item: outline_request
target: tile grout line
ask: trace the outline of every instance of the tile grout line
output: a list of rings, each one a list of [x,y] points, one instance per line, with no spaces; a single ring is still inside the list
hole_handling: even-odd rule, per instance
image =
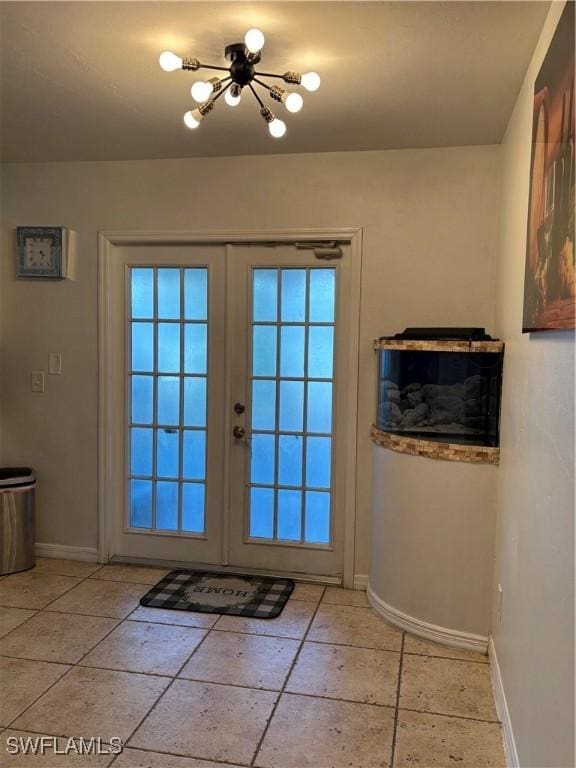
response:
[[[162,690],[152,705],[139,720],[135,727],[122,743],[122,751],[129,746],[130,741],[146,719],[146,718],[150,716],[160,701],[170,689],[178,678],[178,676],[182,670],[210,635],[212,629],[211,627],[192,651],[178,669],[175,675],[170,681],[168,685]],[[127,616],[124,621],[128,620]]]
[[[124,623],[135,609],[131,610],[126,617],[100,616],[92,614],[83,614],[71,613],[60,611],[51,611],[46,607],[27,619],[27,620],[13,629],[0,639],[0,643],[13,632],[15,631],[39,614],[44,612],[70,616],[80,616],[92,618],[104,619],[117,622],[101,638],[74,662],[64,661],[59,661],[48,659],[36,659],[19,656],[13,656],[0,652],[0,656],[7,658],[20,659],[28,661],[38,661],[44,663],[55,663],[69,666],[70,668],[80,666],[83,668],[90,668],[80,664],[81,661],[99,645],[113,632]],[[168,677],[170,675],[161,675],[158,673],[149,673],[156,676]],[[120,671],[129,672],[129,670],[108,670],[111,671]],[[69,670],[61,676],[63,677],[71,670]],[[83,581],[90,578],[88,575]],[[110,669],[103,667],[99,669]],[[139,674],[148,674],[146,673],[136,673]]]
[[[285,691],[281,688],[277,689],[262,687],[256,687],[228,682],[222,682],[182,676],[181,672],[184,666],[188,663],[199,647],[206,639],[211,630],[205,630],[206,634],[199,644],[190,654],[176,675],[165,673],[145,672],[120,668],[103,667],[91,664],[72,663],[11,656],[0,653],[0,657],[35,662],[57,664],[63,666],[76,667],[112,672],[121,672],[125,674],[134,674],[173,680],[181,680],[203,684],[279,694],[283,692],[307,698],[320,699],[324,701],[335,701],[385,709],[396,709],[396,704],[383,704],[375,702],[367,702],[341,697],[331,696],[301,691]],[[494,724],[499,724],[501,721],[452,713],[404,707],[397,707],[401,711],[407,711],[436,716],[455,718]],[[274,636],[252,635],[258,637],[282,640],[294,640],[294,638],[282,638]],[[121,622],[109,632],[111,632],[120,626]],[[293,664],[287,674],[289,678]],[[298,645],[303,645],[304,641],[300,640]],[[383,651],[387,653],[397,653],[395,652]],[[86,655],[92,651],[88,651]]]
[[[465,716],[425,710],[418,710],[410,708],[399,708],[403,712],[409,712],[443,718],[471,721],[491,725],[501,726],[501,721],[487,720]],[[194,757],[184,753],[169,752],[158,748],[154,749],[139,746],[127,748],[141,751],[179,757],[184,757],[195,760],[201,760],[205,758]],[[29,728],[24,731],[21,729],[0,725],[0,733],[10,730],[14,730],[33,734],[54,736],[56,738],[70,738],[79,739],[79,736],[72,736],[65,734],[49,734]],[[211,762],[223,763],[228,766],[230,764],[226,762],[212,757]],[[331,701],[346,701],[346,703],[350,703],[357,704],[362,702],[348,702],[349,700],[327,699]],[[249,764],[238,764],[246,768],[250,768]],[[325,697],[320,697],[308,695],[311,698],[327,698]],[[294,694],[292,695],[305,696],[308,694]],[[104,744],[110,744],[106,740],[102,740]],[[393,708],[386,705],[380,705],[389,708]],[[365,705],[368,706],[379,706],[377,705]],[[269,691],[275,693],[279,691]]]
[[[248,632],[236,629],[232,630],[217,627],[217,620],[211,627],[201,626],[194,627],[174,622],[154,622],[147,619],[131,618],[133,613],[137,610],[138,606],[132,610],[128,616],[122,618],[117,616],[107,616],[88,613],[81,613],[74,611],[58,611],[49,607],[58,599],[75,587],[71,588],[42,608],[32,609],[35,613],[1,638],[6,637],[39,613],[43,611],[68,615],[87,616],[101,618],[117,619],[121,622],[125,620],[159,624],[166,626],[174,626],[207,630],[215,629],[219,632],[230,632],[258,636],[273,636],[252,632]],[[404,651],[407,655],[468,663],[489,665],[489,660],[470,659],[453,656],[445,656],[429,653],[422,653],[411,651]],[[101,565],[96,571],[84,577],[72,577],[80,579],[79,583],[73,586],[78,586],[83,582],[90,579],[102,582],[111,582],[117,584],[131,584],[144,587],[154,586],[139,582],[117,579],[99,579],[94,575],[106,565]],[[376,648],[372,646],[355,645],[335,641],[307,640],[308,642],[371,650],[378,650],[395,653],[399,652],[391,648]],[[324,600],[323,605],[350,608],[370,608],[370,606],[361,606],[348,603],[332,603]],[[313,600],[303,600],[297,597],[291,597],[290,599],[300,603],[313,603]],[[301,640],[291,636],[273,635],[282,639],[288,639]],[[53,575],[70,576],[67,574],[57,574],[46,571],[46,575]],[[20,606],[1,606],[9,608],[20,608]],[[325,590],[330,587],[324,587]]]
[[[332,645],[347,648],[357,648],[363,650],[379,651],[386,653],[392,653],[399,654],[400,651],[390,648],[380,648],[372,646],[366,646],[356,645],[334,641],[320,640],[311,640],[307,638],[306,642],[318,645]],[[275,637],[280,639],[301,641],[301,638],[291,636],[275,635],[265,635],[261,633],[241,631],[242,630],[221,629],[216,626],[213,629],[218,632],[240,634],[258,637]],[[181,626],[179,625],[169,625],[172,626]]]
[[[182,758],[193,763],[198,762],[206,762],[204,758],[193,757],[183,752],[179,753],[154,750],[146,747],[140,747],[127,746],[128,749],[138,752],[138,751],[158,756]],[[236,762],[232,764],[219,758],[211,758],[207,763],[221,766],[224,768],[251,768],[250,764],[241,762]],[[112,768],[113,764],[122,756],[123,752],[114,756],[112,762],[105,768]],[[138,767],[141,768],[141,763]]]
[[[321,594],[307,627],[300,641],[300,644],[288,671],[285,678],[284,683],[278,694],[276,701],[268,718],[263,731],[258,741],[250,763],[251,768],[255,767],[255,763],[271,724],[282,696],[285,692],[286,687],[300,655],[301,651],[322,603],[326,590],[326,586]]]
[[[412,712],[420,714],[457,719],[495,725],[501,725],[501,721],[497,720],[474,717],[467,715],[459,715],[451,713],[426,710],[420,710],[407,707],[400,707],[399,710],[403,712]]]
[[[133,730],[123,743],[123,748],[141,725],[143,721],[153,710],[161,697],[166,693],[182,670],[194,654],[210,634],[211,628],[207,631],[205,635],[198,644],[187,657],[174,676],[155,673],[138,672],[126,670],[117,670],[101,667],[88,667],[79,663],[90,653],[114,631],[122,625],[137,608],[138,606],[132,610],[123,618],[118,620],[118,617],[97,617],[100,618],[115,618],[119,622],[103,637],[74,663],[58,662],[40,662],[45,663],[59,664],[70,667],[63,674],[35,699],[6,726],[6,728],[13,728],[13,724],[31,708],[40,698],[46,694],[71,671],[78,666],[81,669],[97,669],[110,672],[122,672],[125,674],[138,674],[169,679],[170,683],[160,693],[150,708],[149,708]],[[3,656],[7,658],[19,659],[20,657]],[[69,738],[71,736],[62,734],[61,738]],[[31,661],[40,661],[32,659],[23,659]],[[71,738],[79,738],[82,736],[78,735]],[[86,615],[84,614],[71,614],[74,615]],[[83,581],[91,577],[87,576]],[[124,583],[134,583],[132,582],[121,582]]]
[[[59,682],[68,674],[75,665],[67,664],[63,662],[40,662],[43,663],[56,663],[69,668],[40,694],[14,718],[10,722],[5,728],[9,728],[35,704],[37,703],[40,698],[46,694]],[[5,635],[2,639],[9,636],[12,632],[24,625],[54,602],[88,579],[92,574],[80,578],[79,582],[50,602],[43,608],[37,610],[37,612]],[[104,567],[101,564],[97,571]],[[62,574],[45,574],[48,575],[64,575]]]
[[[217,621],[211,627],[207,629],[206,634],[181,665],[169,684],[162,692],[156,701],[139,722],[124,743],[124,746],[130,746],[129,743],[146,718],[152,713],[160,701],[177,680],[186,680],[188,679],[179,677],[182,671],[199,649],[203,645],[214,630],[214,628],[223,614],[219,614]],[[125,621],[129,620],[129,616],[135,611],[132,611],[125,619]],[[197,681],[200,682],[207,682],[205,681]],[[139,747],[132,747],[136,749]]]
[[[398,679],[396,697],[396,702],[394,716],[392,739],[390,757],[390,768],[394,766],[397,731],[399,712],[401,684],[403,667],[404,647],[406,634],[403,630],[402,634],[399,666],[398,673]]]
[[[209,628],[201,639],[184,661],[178,668],[174,676],[168,675],[162,675],[154,673],[134,672],[126,670],[106,670],[109,671],[122,671],[128,674],[147,674],[150,676],[160,677],[170,679],[169,683],[159,694],[155,701],[142,717],[126,739],[122,743],[123,749],[146,718],[153,710],[161,698],[170,688],[184,667],[204,642],[209,635],[212,628]],[[100,645],[109,635],[123,624],[128,621],[130,616],[141,606],[138,601],[138,605],[123,618],[100,641],[82,656],[74,666],[79,666],[83,669],[88,669],[92,668],[79,664],[83,659]],[[135,583],[133,582],[115,582],[118,583]],[[151,589],[153,585],[141,585],[147,586]],[[187,627],[191,629],[201,629],[195,628]],[[96,668],[99,669],[107,669],[105,668]]]
[[[135,608],[128,613],[128,615],[123,618],[118,619],[118,617],[95,617],[98,618],[107,618],[118,621],[117,622],[104,637],[99,640],[93,647],[80,657],[77,662],[73,663],[59,662],[48,662],[40,661],[43,663],[58,664],[69,667],[66,671],[14,718],[10,722],[7,728],[11,728],[16,721],[21,717],[57,684],[67,676],[74,668],[79,667],[82,669],[88,668],[79,664],[85,657],[89,653],[123,623],[136,608]],[[49,611],[49,606],[61,597],[91,578],[93,575],[105,566],[102,564],[98,569],[90,574],[81,578],[79,582],[69,589],[64,592],[52,601],[49,602],[44,608],[40,609],[32,616],[9,632],[5,637],[9,636],[14,631],[25,624],[37,615],[45,611],[49,613],[59,613],[62,615],[80,615],[89,616],[92,614],[67,614],[64,612]],[[127,674],[132,674],[134,673],[123,670],[106,670],[109,671],[122,671]],[[132,582],[115,582],[118,583],[134,583]],[[46,574],[49,575],[61,575],[59,574]],[[8,658],[20,658],[18,657],[5,657]],[[39,661],[41,660],[34,660],[30,659],[30,661]],[[99,581],[108,581],[100,579]],[[201,644],[205,638],[200,641]],[[170,676],[161,676],[165,678]],[[150,586],[148,585],[139,585],[142,586]],[[162,691],[160,695],[161,696],[164,691]],[[139,674],[146,674],[144,673],[136,673]]]
[[[29,661],[36,661],[41,663],[58,664],[69,668],[12,719],[4,728],[12,728],[14,723],[21,717],[57,684],[75,668],[87,669],[92,668],[84,666],[79,663],[113,632],[125,622],[138,609],[139,604],[122,618],[116,617],[99,616],[95,618],[106,618],[119,621],[116,625],[103,637],[74,663],[47,661],[32,659],[22,659]],[[59,574],[39,571],[39,575],[56,576],[61,576],[78,579],[76,583],[49,602],[43,608],[33,609],[35,613],[0,639],[7,637],[40,613],[44,612],[64,615],[95,616],[91,614],[79,614],[61,611],[50,611],[50,606],[62,597],[91,578],[106,565],[101,563],[95,571],[82,577],[71,577],[66,574]],[[152,706],[141,719],[122,745],[127,745],[146,717],[154,710],[160,699],[171,687],[184,667],[208,637],[221,617],[219,616],[215,623],[207,630],[205,635],[182,664],[168,685],[160,694]],[[306,632],[302,639],[293,663],[286,678],[285,686],[301,648],[318,610],[327,587],[324,587],[320,596]],[[120,580],[94,579],[101,582],[111,581],[124,584],[134,584],[151,589],[153,585],[143,584],[136,582],[128,582]],[[122,670],[113,670],[95,667],[107,671],[121,671],[127,674],[150,674]],[[152,672],[150,676],[170,678],[170,675],[161,675]],[[280,691],[275,705],[272,714],[274,713],[282,691]],[[21,657],[3,656],[7,658],[20,659]],[[300,601],[296,602],[313,602],[311,601]],[[264,732],[267,731],[268,722]],[[286,639],[297,639],[295,638],[282,638]],[[180,625],[168,625],[172,626],[182,626]]]
[[[5,606],[0,603],[0,607],[11,608],[15,608],[25,610],[32,610],[36,612],[33,614],[0,638],[0,640],[9,635],[14,631],[25,624],[33,618],[39,613],[45,610],[57,600],[88,579],[92,577],[92,573],[84,577],[71,577],[66,574],[58,574],[41,571],[37,572],[41,575],[66,576],[64,577],[79,579],[77,583],[72,586],[57,597],[50,601],[44,606],[40,608],[22,608],[19,606]],[[33,573],[35,571],[31,568],[30,571],[26,571],[22,573]],[[104,566],[100,565],[94,573],[101,569]],[[9,574],[3,578],[7,578],[11,575],[19,575],[17,574]]]
[[[189,680],[179,676],[184,668],[190,661],[195,654],[213,632],[216,625],[222,616],[221,613],[214,624],[207,630],[206,634],[180,667],[168,686],[164,689],[158,698],[152,706],[141,719],[130,735],[122,745],[129,748],[138,749],[140,747],[130,747],[129,743],[146,718],[150,716],[160,701],[173,685],[176,680]],[[210,685],[213,684],[218,685],[218,683],[213,683],[206,681],[192,681],[203,683]],[[129,620],[129,616],[135,611],[132,611],[124,620]],[[271,691],[278,694],[278,700],[280,695],[279,691]],[[252,690],[267,690],[265,689],[249,689]],[[322,596],[323,592],[318,602],[318,606]],[[312,621],[316,611],[315,611],[311,620]],[[117,755],[110,765],[115,761]],[[179,625],[168,625],[171,626],[181,626]],[[173,753],[163,753],[167,755]],[[308,601],[298,601],[301,602],[310,602]],[[290,638],[280,638],[283,639],[292,639]],[[276,704],[275,704],[273,712],[275,710]],[[202,758],[193,758],[196,759],[204,759]],[[245,768],[249,768],[248,764]]]

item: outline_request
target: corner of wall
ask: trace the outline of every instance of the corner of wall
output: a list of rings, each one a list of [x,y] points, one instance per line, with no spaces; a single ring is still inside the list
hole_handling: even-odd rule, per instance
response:
[[[495,329],[506,345],[502,407],[501,449],[497,501],[497,527],[492,608],[493,623],[492,656],[497,672],[494,691],[499,699],[510,764],[546,768],[572,768],[575,764],[574,743],[574,332],[566,331],[525,334],[521,333],[534,82],[565,5],[561,2],[552,3],[506,130],[500,152],[500,182],[497,248],[495,263]],[[497,585],[502,584],[502,597],[497,593]]]

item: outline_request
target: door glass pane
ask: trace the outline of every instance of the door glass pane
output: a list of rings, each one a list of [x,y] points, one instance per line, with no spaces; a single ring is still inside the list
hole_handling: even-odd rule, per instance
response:
[[[154,327],[152,323],[132,323],[132,370],[150,372],[154,371]]]
[[[166,373],[179,372],[180,368],[180,325],[176,323],[158,323],[158,370]]]
[[[179,474],[179,431],[176,429],[159,429],[157,432],[157,459],[156,472],[157,476],[162,477],[177,478]]]
[[[253,376],[276,376],[277,353],[276,349],[277,339],[277,331],[276,326],[261,325],[263,326],[255,326],[253,330]]]
[[[275,439],[273,435],[261,434],[253,433],[251,443],[251,474],[252,482],[260,484],[274,484],[275,453]]]
[[[332,426],[332,384],[323,382],[308,382],[308,399],[307,428],[309,432],[330,433]]]
[[[206,433],[202,430],[185,430],[183,434],[183,477],[187,479],[196,480],[203,480],[205,476]]]
[[[306,270],[302,269],[282,269],[281,298],[281,322],[303,322],[305,318],[306,288]]]
[[[132,406],[132,422],[142,424],[151,424],[153,420],[153,390],[154,380],[152,376],[144,376],[132,375],[132,390],[131,394]]]
[[[304,373],[305,326],[283,326],[281,329],[281,356],[280,375],[283,377],[303,377]]]
[[[299,491],[285,490],[278,490],[278,528],[277,535],[279,540],[288,540],[300,542],[301,538],[302,500],[302,493]]]
[[[130,526],[137,528],[152,528],[152,482],[150,481],[132,479],[130,483]]]
[[[206,426],[206,409],[207,405],[206,398],[206,378],[202,377],[186,377],[184,380],[184,420],[183,422],[185,426]]]
[[[303,382],[297,381],[281,381],[280,386],[280,409],[279,426],[282,431],[302,431],[303,421],[304,387]]]
[[[251,422],[251,458],[248,471],[249,497],[248,536],[258,539],[325,546],[331,542],[331,480],[333,415],[332,408],[334,365],[334,337],[336,269],[315,267],[303,269],[254,269],[252,273],[254,302],[251,333],[252,377],[267,377],[252,380]],[[281,302],[278,323],[272,324],[276,318],[279,283]]]
[[[130,527],[190,534],[204,533],[205,507],[207,398],[208,268],[131,268],[129,273],[131,357],[127,435],[130,451],[130,474],[128,480],[129,513],[128,520]],[[135,318],[145,318],[146,322],[134,322]],[[204,429],[183,429],[197,426]]]
[[[204,520],[205,514],[205,485],[200,483],[182,483],[182,530],[191,533],[203,533],[205,526]]]
[[[202,374],[207,372],[207,325],[203,323],[195,323],[191,324],[187,323],[185,326],[185,362],[184,369],[186,373],[191,373]]]
[[[187,320],[207,320],[207,286],[208,272],[206,268],[194,268],[190,269],[185,269],[184,295],[185,309],[184,318]]]
[[[303,441],[301,436],[291,435],[279,435],[279,460],[278,481],[279,485],[302,486],[302,445]]]
[[[308,487],[329,489],[330,485],[331,465],[331,439],[322,437],[307,437],[306,465],[306,483]]]
[[[311,378],[332,378],[333,372],[333,343],[334,331],[333,326],[312,326],[309,328],[308,351],[308,376]]]
[[[158,318],[163,319],[180,319],[180,270],[175,268],[159,268],[158,273]]]
[[[256,322],[275,322],[277,318],[277,269],[255,269],[253,275],[253,320]]]
[[[172,482],[158,481],[156,485],[156,528],[162,530],[178,530],[178,482]]]
[[[311,269],[310,275],[309,322],[325,322],[334,323],[335,289],[335,270],[331,269]]]
[[[254,380],[252,383],[252,428],[260,430],[274,430],[276,421],[276,380]]]
[[[305,536],[305,540],[310,543],[327,544],[330,540],[330,493],[308,491],[306,495]]]
[[[157,418],[158,423],[162,425],[179,425],[180,397],[180,377],[162,376],[157,379],[158,392],[157,399],[157,409],[158,413]]]
[[[267,488],[252,487],[250,494],[250,526],[249,533],[250,537],[272,539],[274,532],[274,490]]]
[[[131,317],[135,319],[151,319],[154,314],[154,272],[153,268],[133,268],[131,271]]]
[[[138,475],[152,476],[152,461],[153,429],[148,429],[132,428],[131,433],[131,474]]]

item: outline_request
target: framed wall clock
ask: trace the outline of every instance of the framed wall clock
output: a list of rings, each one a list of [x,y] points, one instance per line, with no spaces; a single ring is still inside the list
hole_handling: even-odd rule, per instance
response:
[[[22,226],[17,228],[17,277],[30,278],[62,279],[68,277],[68,231],[66,227],[58,226]]]

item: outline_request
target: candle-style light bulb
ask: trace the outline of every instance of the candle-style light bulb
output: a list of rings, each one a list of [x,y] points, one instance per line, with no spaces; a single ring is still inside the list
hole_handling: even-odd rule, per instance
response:
[[[199,125],[203,117],[202,113],[197,109],[185,112],[183,119],[186,126],[190,129],[196,129]]]
[[[246,34],[244,40],[246,47],[250,53],[257,53],[263,48],[265,40],[263,33],[258,28],[251,28]]]
[[[241,88],[237,85],[234,89],[234,83],[226,92],[224,98],[227,104],[232,107],[236,106],[240,103],[241,99]]]
[[[286,124],[281,120],[276,118],[268,123],[268,128],[271,135],[275,138],[280,138],[284,136],[286,132]]]
[[[164,51],[159,57],[159,63],[161,68],[165,71],[170,72],[175,70],[181,68],[183,62],[182,58],[178,56],[174,53],[170,51]]]
[[[315,72],[304,73],[301,77],[301,84],[306,90],[311,91],[316,91],[320,86],[320,76]]]
[[[303,105],[303,97],[298,93],[294,92],[292,93],[288,93],[283,100],[287,110],[292,113],[296,113],[300,111]]]
[[[205,102],[209,98],[212,93],[212,86],[208,83],[204,81],[198,81],[193,84],[191,90],[191,94],[194,100],[200,103]]]

